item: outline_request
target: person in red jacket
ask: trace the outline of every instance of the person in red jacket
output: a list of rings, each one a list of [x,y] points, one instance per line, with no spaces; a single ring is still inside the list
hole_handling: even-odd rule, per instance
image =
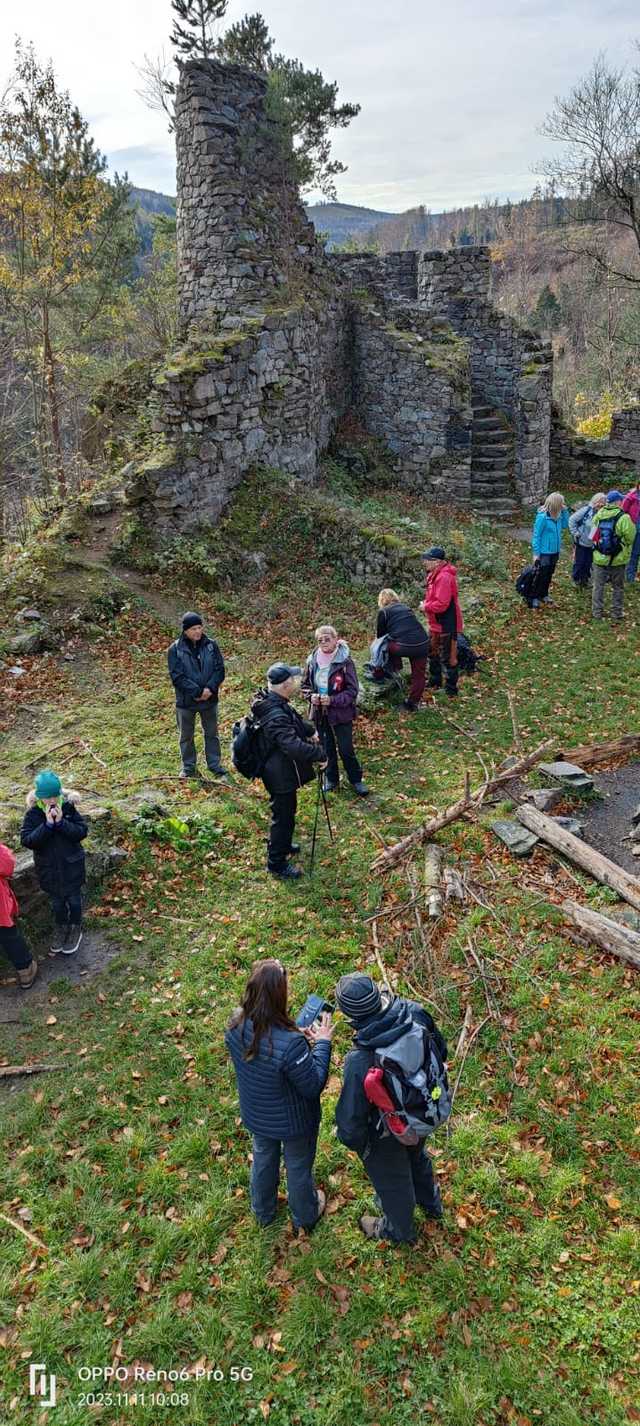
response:
[[[458,597],[457,572],[454,566],[447,561],[444,549],[439,546],[433,546],[422,556],[427,572],[425,597],[421,606],[427,615],[430,642],[429,675],[428,687],[441,689],[443,682],[443,661],[446,669],[445,692],[451,697],[456,696],[459,672],[457,635],[463,630],[463,620]]]
[[[0,947],[15,969],[21,986],[26,989],[32,985],[37,975],[37,962],[33,959],[21,933],[15,923],[19,910],[15,895],[9,883],[10,878],[15,870],[16,858],[7,846],[0,842]]]

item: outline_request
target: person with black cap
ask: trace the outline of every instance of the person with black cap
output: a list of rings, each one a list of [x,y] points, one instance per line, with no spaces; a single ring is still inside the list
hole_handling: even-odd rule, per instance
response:
[[[182,634],[168,649],[168,666],[176,697],[176,713],[181,759],[181,778],[194,778],[198,777],[195,738],[195,715],[199,713],[203,730],[207,769],[217,777],[226,776],[226,770],[221,764],[221,751],[218,733],[218,706],[219,690],[225,678],[224,660],[218,644],[205,633],[203,617],[192,610],[182,617]]]
[[[271,874],[283,880],[297,880],[303,872],[289,860],[292,853],[299,851],[299,846],[292,841],[295,826],[298,788],[314,778],[314,764],[326,768],[326,754],[313,724],[301,716],[291,705],[290,700],[300,686],[302,667],[276,662],[267,669],[267,688],[259,691],[251,706],[252,717],[259,726],[262,771],[261,776],[270,797],[271,813],[267,867]]]
[[[425,1027],[433,1038],[442,1061],[446,1062],[447,1046],[432,1018],[421,1005],[381,990],[368,974],[350,973],[341,978],[335,990],[336,1006],[351,1023],[354,1031],[354,1047],[346,1056],[343,1068],[343,1085],[336,1109],[337,1136],[344,1145],[358,1154],[377,1195],[382,1216],[363,1215],[358,1223],[367,1238],[406,1242],[415,1241],[414,1211],[417,1204],[429,1218],[441,1219],[443,1211],[439,1190],[435,1182],[431,1158],[425,1153],[422,1141],[414,1147],[405,1147],[393,1134],[384,1132],[379,1112],[365,1095],[364,1078],[375,1063],[375,1049],[390,1046],[403,1037],[414,1023]]]
[[[435,689],[443,688],[443,662],[445,667],[445,693],[451,697],[457,696],[458,672],[458,634],[463,630],[463,619],[459,601],[456,567],[447,561],[444,549],[440,546],[433,546],[422,555],[427,573],[425,596],[422,607],[427,616],[429,628],[430,651],[429,656],[429,687]]]

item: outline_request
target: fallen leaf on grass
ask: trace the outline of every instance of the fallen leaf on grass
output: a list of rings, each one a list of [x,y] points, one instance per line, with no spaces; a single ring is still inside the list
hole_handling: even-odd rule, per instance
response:
[[[616,1196],[612,1194],[605,1195],[605,1202],[612,1211],[619,1210],[622,1206],[621,1200]]]

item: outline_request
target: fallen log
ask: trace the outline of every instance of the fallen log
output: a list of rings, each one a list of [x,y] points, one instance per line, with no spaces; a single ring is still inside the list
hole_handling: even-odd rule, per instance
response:
[[[465,884],[461,875],[455,868],[445,867],[444,872],[444,878],[445,896],[447,901],[456,900],[460,902],[464,902],[466,893]]]
[[[34,1063],[26,1065],[0,1066],[0,1079],[51,1072],[67,1069],[69,1065],[60,1064]]]
[[[640,970],[640,934],[585,906],[567,899],[562,904],[562,911],[576,926],[601,948]]]
[[[636,909],[640,911],[640,880],[559,825],[549,816],[526,803],[517,809],[516,816],[523,825],[599,882],[611,888]]]
[[[514,761],[509,768],[498,773],[483,783],[481,787],[472,792],[466,789],[462,797],[443,812],[427,821],[396,843],[386,848],[372,864],[372,870],[378,872],[390,869],[412,852],[416,846],[431,839],[435,834],[470,811],[477,809],[487,795],[528,771],[546,756],[555,745],[555,740],[547,740],[531,753]]]
[[[436,919],[441,916],[443,908],[442,879],[444,853],[442,848],[436,844],[428,844],[425,850],[425,884],[428,914],[430,919]]]
[[[618,738],[602,743],[584,745],[559,754],[560,757],[583,768],[594,767],[607,762],[616,757],[623,756],[629,756],[634,752],[640,752],[640,733],[627,733]]]

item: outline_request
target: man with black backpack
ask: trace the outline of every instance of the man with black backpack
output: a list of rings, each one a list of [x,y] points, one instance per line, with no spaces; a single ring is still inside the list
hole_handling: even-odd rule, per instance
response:
[[[301,870],[290,862],[289,857],[300,848],[292,842],[295,825],[298,788],[314,779],[314,765],[326,768],[326,755],[313,724],[304,718],[291,706],[290,699],[300,686],[302,668],[277,662],[267,670],[267,689],[260,691],[252,702],[250,718],[243,732],[245,741],[253,742],[256,754],[253,775],[261,778],[270,796],[271,812],[267,867],[270,873],[282,880],[298,880],[302,874]],[[236,760],[236,742],[240,733],[240,728],[234,739],[234,764],[242,771]]]
[[[337,1006],[354,1028],[354,1046],[344,1061],[343,1086],[336,1109],[337,1136],[344,1145],[357,1152],[376,1193],[382,1216],[362,1215],[359,1225],[367,1238],[406,1242],[415,1242],[414,1210],[417,1204],[429,1218],[441,1219],[443,1212],[439,1190],[435,1182],[431,1158],[424,1152],[424,1139],[450,1113],[451,1103],[446,1071],[447,1045],[429,1013],[419,1004],[380,989],[368,974],[352,973],[341,977],[335,992]]]
[[[636,529],[634,522],[622,509],[623,495],[617,490],[610,490],[607,495],[605,504],[595,514],[591,534],[594,547],[592,605],[592,617],[597,620],[604,619],[604,590],[606,582],[612,585],[612,604],[611,619],[615,623],[623,620],[625,574],[635,539]]]

